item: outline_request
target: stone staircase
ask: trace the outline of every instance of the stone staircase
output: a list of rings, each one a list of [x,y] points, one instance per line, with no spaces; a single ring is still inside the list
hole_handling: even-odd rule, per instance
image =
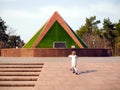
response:
[[[0,63],[0,90],[14,90],[23,89],[27,90],[27,89],[29,90],[34,88],[35,84],[38,79],[38,78],[43,67],[44,63]]]
[[[58,58],[60,57],[54,58],[28,58],[13,58],[7,57],[9,58],[1,58],[0,63],[0,90],[120,90],[120,58],[118,57],[112,57],[108,58],[104,57],[91,57],[93,58],[87,57],[82,57],[78,58],[77,68],[80,73],[79,75],[73,74],[70,70],[71,63],[70,62],[67,58]],[[45,63],[40,63],[43,62]]]

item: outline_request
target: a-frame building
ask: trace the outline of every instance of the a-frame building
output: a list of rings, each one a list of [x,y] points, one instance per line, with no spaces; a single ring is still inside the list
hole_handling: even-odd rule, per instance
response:
[[[43,26],[28,42],[28,43],[25,44],[23,48],[53,48],[58,47],[63,48],[61,47],[68,48],[72,48],[70,47],[77,48],[87,48],[87,46],[76,34],[70,27],[63,19],[58,13],[59,12],[55,12],[52,16]]]

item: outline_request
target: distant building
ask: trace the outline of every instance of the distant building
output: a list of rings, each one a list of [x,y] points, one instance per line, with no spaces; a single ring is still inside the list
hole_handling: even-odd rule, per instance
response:
[[[52,16],[43,26],[28,42],[29,43],[27,43],[22,47],[25,48],[87,48],[87,46],[81,39],[81,38],[76,35],[76,34],[70,27],[63,19],[58,13],[59,12],[55,12]]]

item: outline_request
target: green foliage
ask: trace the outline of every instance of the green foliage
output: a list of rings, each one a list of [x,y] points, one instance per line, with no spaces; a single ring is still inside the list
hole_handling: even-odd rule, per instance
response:
[[[98,32],[99,28],[98,30],[97,24],[101,23],[100,22],[100,20],[96,20],[96,16],[92,16],[94,17],[86,18],[86,22],[85,25],[81,26],[80,29],[75,32],[81,37],[84,36],[85,33],[90,33],[90,34],[94,32]]]
[[[118,23],[115,24],[116,35],[119,36],[117,38],[117,42],[120,43],[120,21],[119,19]]]
[[[116,38],[119,34],[118,30],[116,30],[115,25],[116,24],[114,24],[109,20],[111,19],[104,19],[103,26],[104,33],[105,37],[110,41],[115,41],[114,42],[116,41]],[[111,45],[115,43],[112,42],[111,42]]]
[[[81,26],[79,30],[76,31],[79,36],[86,42],[89,48],[92,48],[94,44],[95,49],[97,46],[97,49],[100,44],[104,44],[102,45],[104,46],[100,47],[99,48],[108,48],[112,50],[113,55],[120,55],[120,51],[119,53],[120,47],[120,20],[116,23],[112,23],[109,18],[103,20],[103,26],[100,30],[97,25],[98,24],[101,22],[98,20],[97,21],[95,16],[88,18],[86,18],[86,22],[85,25]]]
[[[14,48],[18,47],[18,48],[23,46],[24,42],[20,39],[20,36],[12,35],[11,37],[10,35],[7,43],[6,46],[8,48]]]
[[[92,33],[93,31],[97,29],[97,24],[101,23],[100,22],[100,20],[97,20],[96,22],[96,16],[92,16],[94,17],[86,18],[86,22],[85,26],[87,30],[88,33]]]
[[[75,32],[81,37],[84,36],[82,35],[88,32],[88,28],[87,30],[86,26],[81,26],[81,28]]]
[[[7,26],[6,26],[4,21],[0,18],[0,41],[5,42],[7,42],[8,38],[8,35],[6,34]]]
[[[98,28],[97,24],[101,23],[100,22],[100,20],[96,20],[96,16],[92,16],[94,17],[86,18],[86,22],[85,25],[84,25],[79,28],[80,29],[75,32],[79,35],[78,36],[82,38],[88,46],[90,48],[94,47],[93,46],[93,40],[95,40],[95,37],[98,38],[95,36],[99,35],[100,37],[101,33],[100,30]]]

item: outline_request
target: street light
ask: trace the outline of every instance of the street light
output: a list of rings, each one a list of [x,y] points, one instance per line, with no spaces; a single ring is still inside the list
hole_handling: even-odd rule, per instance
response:
[[[95,38],[92,39],[93,43],[93,48],[95,48]]]

